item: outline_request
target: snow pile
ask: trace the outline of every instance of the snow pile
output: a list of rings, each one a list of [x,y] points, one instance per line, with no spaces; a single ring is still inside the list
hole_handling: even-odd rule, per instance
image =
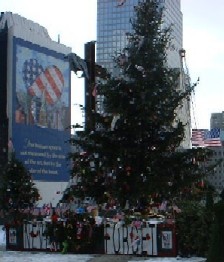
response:
[[[144,260],[144,262],[179,262],[177,261],[182,262],[204,262],[207,260],[203,258],[194,257],[188,258],[164,258],[158,257],[160,258],[149,258],[149,260]],[[138,260],[132,260],[129,262],[141,262]]]
[[[0,254],[0,261],[3,262],[15,262],[13,261],[20,262],[86,262],[93,258],[88,255],[74,255],[70,254],[68,255],[56,254],[52,254],[29,252],[19,252],[9,251],[5,251],[1,253]]]
[[[4,226],[0,225],[0,246],[5,246],[6,241],[5,232],[3,229],[3,227]]]

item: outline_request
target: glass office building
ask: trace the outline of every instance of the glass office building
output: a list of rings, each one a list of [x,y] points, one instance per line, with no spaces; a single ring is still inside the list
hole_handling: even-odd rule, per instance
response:
[[[125,47],[127,43],[127,39],[126,34],[132,30],[130,20],[134,15],[134,6],[138,5],[138,0],[98,0],[97,3],[97,63],[105,67],[111,71],[114,71],[113,56],[116,56],[116,53],[121,51]],[[180,68],[180,61],[179,50],[182,49],[182,14],[180,8],[180,0],[151,0],[153,1],[157,1],[159,6],[160,5],[164,7],[164,21],[168,26],[172,24],[173,28],[173,40],[171,48],[168,53],[168,62],[170,66],[176,68]]]
[[[219,128],[222,130],[224,130],[224,111],[223,111],[219,113],[213,113],[211,114],[210,123],[210,129]]]

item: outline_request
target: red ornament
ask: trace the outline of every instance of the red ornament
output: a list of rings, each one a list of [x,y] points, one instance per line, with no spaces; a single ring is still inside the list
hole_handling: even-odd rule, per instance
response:
[[[109,240],[110,238],[110,236],[107,232],[104,237],[105,240]]]
[[[147,232],[146,236],[146,240],[150,240],[151,238],[149,234]]]
[[[82,231],[83,227],[82,229],[83,225],[82,224],[78,222],[77,225],[77,231],[76,235],[77,239],[82,239]]]
[[[33,238],[38,236],[39,234],[38,230],[35,234],[32,230],[30,233],[31,238],[32,237]]]
[[[126,169],[126,171],[131,171],[131,167],[129,166],[127,166]]]
[[[204,188],[204,180],[201,180],[198,184],[199,187]]]

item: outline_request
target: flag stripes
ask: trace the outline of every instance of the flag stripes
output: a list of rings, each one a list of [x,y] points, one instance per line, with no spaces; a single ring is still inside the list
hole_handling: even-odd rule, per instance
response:
[[[51,66],[51,67],[46,68],[46,70],[39,75],[34,82],[28,89],[30,95],[35,96],[39,98],[41,98],[44,93],[44,95],[47,103],[51,105],[55,103],[60,97],[62,93],[62,90],[64,85],[64,81],[63,76],[60,70],[55,66]]]
[[[206,129],[192,129],[192,136],[191,140],[192,142],[192,146],[197,147],[217,147],[222,146],[222,142],[220,137],[221,131],[219,128],[215,128],[210,130]]]

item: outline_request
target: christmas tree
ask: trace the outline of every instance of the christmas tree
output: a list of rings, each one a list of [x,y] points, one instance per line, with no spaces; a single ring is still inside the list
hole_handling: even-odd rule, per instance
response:
[[[109,75],[106,80],[99,80],[97,84],[97,94],[101,101],[100,106],[104,109],[94,111],[94,127],[80,132],[76,132],[76,136],[71,142],[82,150],[71,154],[73,162],[72,176],[76,182],[65,193],[67,198],[75,196],[82,199],[87,196],[94,197],[98,204],[106,203],[112,206],[130,207],[134,206],[142,210],[150,203],[160,203],[164,200],[173,202],[174,199],[197,198],[203,190],[200,183],[205,175],[205,170],[200,163],[204,163],[210,154],[209,150],[199,149],[181,149],[180,145],[185,135],[185,124],[177,116],[177,112],[190,98],[191,93],[194,89],[195,84],[184,89],[180,89],[180,80],[181,74],[180,69],[170,68],[167,62],[167,52],[170,48],[172,27],[166,27],[163,21],[163,10],[153,1],[144,1],[135,7],[135,17],[132,21],[133,32],[127,34],[128,42],[127,47],[118,54],[115,58],[117,66],[120,70],[120,74],[115,76]]]
[[[29,172],[24,166],[22,162],[17,159],[13,154],[11,158],[6,165],[3,171],[2,176],[2,183],[0,189],[0,208],[4,213],[5,218],[9,219],[7,222],[11,221],[12,222],[20,220],[22,218],[24,218],[25,210],[32,209],[39,197],[38,189],[34,185],[31,174]]]

